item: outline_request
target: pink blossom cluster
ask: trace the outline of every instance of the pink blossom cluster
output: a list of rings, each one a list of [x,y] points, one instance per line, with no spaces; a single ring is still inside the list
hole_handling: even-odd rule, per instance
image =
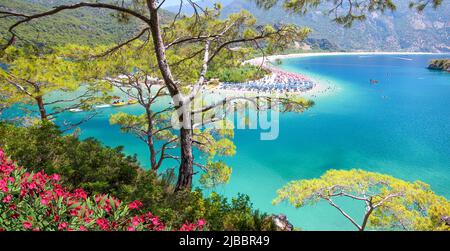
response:
[[[125,203],[109,195],[100,195],[90,196],[81,189],[76,189],[70,192],[62,186],[59,174],[48,175],[43,172],[29,172],[24,168],[19,167],[5,156],[4,152],[0,148],[0,231],[16,231],[21,230],[44,231],[56,230],[61,231],[160,231],[171,230],[158,217],[149,212],[144,212],[142,203],[136,200],[130,203]],[[183,231],[193,231],[202,230],[205,225],[205,221],[201,219],[196,223],[186,223],[178,230]]]

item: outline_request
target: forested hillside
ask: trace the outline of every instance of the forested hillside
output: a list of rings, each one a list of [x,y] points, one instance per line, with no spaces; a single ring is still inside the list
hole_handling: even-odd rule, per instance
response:
[[[139,28],[139,23],[132,18],[127,23],[120,22],[113,16],[111,11],[86,8],[87,9],[70,10],[32,23],[31,27],[27,25],[17,29],[19,37],[36,44],[51,44],[74,43],[91,45],[98,44],[116,43],[123,40],[136,32]],[[0,0],[0,10],[19,12],[35,13],[50,9],[59,4],[67,4],[80,2],[75,0]],[[0,33],[3,39],[8,36],[7,30],[13,21],[12,19],[3,19],[0,23]],[[163,17],[169,17],[168,11]]]

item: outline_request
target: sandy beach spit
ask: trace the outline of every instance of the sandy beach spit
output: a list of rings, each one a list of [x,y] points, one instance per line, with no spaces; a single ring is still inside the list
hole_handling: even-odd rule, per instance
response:
[[[271,62],[278,59],[282,59],[297,58],[306,57],[329,56],[335,56],[358,55],[432,55],[434,54],[439,55],[440,53],[417,52],[322,52],[318,53],[301,53],[287,54],[273,55],[265,57],[260,57],[249,60],[244,63],[248,63],[257,65],[265,62]]]

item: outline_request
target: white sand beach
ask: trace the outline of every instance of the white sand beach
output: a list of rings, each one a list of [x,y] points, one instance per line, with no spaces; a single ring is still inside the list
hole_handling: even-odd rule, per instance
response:
[[[358,55],[366,56],[375,55],[431,55],[435,54],[437,55],[440,53],[417,52],[321,52],[319,53],[301,53],[287,54],[273,55],[265,57],[260,57],[249,60],[244,62],[256,65],[260,65],[264,62],[271,62],[278,59],[298,58],[305,57],[330,56],[335,56]]]

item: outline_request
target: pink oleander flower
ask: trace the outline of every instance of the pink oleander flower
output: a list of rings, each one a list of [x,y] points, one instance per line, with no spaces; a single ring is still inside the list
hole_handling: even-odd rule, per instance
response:
[[[7,181],[6,181],[3,179],[1,179],[0,182],[0,191],[4,193],[8,193],[9,190],[7,186]]]
[[[143,205],[140,201],[136,200],[132,202],[128,205],[130,209],[136,210],[143,206]]]
[[[158,217],[154,217],[152,220],[153,225],[154,225],[156,226],[160,224]]]
[[[27,221],[26,221],[24,222],[23,223],[23,227],[26,229],[31,229],[32,227],[32,223],[31,223]]]
[[[58,224],[58,229],[59,231],[64,230],[68,227],[68,223],[67,222],[63,222]]]
[[[73,193],[74,197],[77,198],[82,199],[86,199],[87,197],[87,195],[83,189],[75,189]]]
[[[44,205],[48,205],[49,203],[49,201],[48,200],[43,198],[42,200],[41,198],[41,204]]]
[[[108,213],[110,213],[112,208],[111,207],[109,204],[105,204],[107,205],[103,206],[103,210]]]
[[[100,227],[101,230],[109,230],[109,223],[107,219],[101,218],[96,220],[96,224]]]
[[[61,180],[60,179],[60,175],[58,174],[53,174],[52,176],[52,180],[57,181]]]
[[[16,210],[17,208],[15,204],[10,204],[9,207],[10,210]]]
[[[138,226],[140,223],[140,218],[136,216],[134,217],[133,217],[131,221],[134,226]]]
[[[9,194],[4,198],[3,198],[2,202],[5,203],[9,203],[11,201],[12,197],[12,196],[13,195]]]

